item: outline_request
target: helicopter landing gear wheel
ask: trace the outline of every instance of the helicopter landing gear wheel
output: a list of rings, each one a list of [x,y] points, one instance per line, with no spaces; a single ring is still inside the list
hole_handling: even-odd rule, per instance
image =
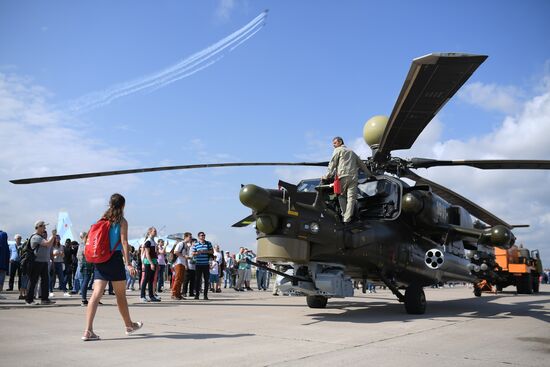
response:
[[[517,286],[517,294],[531,294],[533,293],[532,282],[532,277],[530,273],[525,273],[527,274],[522,274],[517,281],[516,288]]]
[[[408,314],[424,314],[426,309],[426,301],[425,294],[421,286],[412,284],[407,287],[405,294],[405,308]]]
[[[532,290],[534,294],[539,293],[539,284],[540,286],[539,280],[539,276],[537,275],[533,276],[532,277]]]
[[[306,296],[306,300],[308,307],[313,308],[325,308],[327,304],[328,300],[328,298],[323,296],[319,296],[315,295],[317,296]]]

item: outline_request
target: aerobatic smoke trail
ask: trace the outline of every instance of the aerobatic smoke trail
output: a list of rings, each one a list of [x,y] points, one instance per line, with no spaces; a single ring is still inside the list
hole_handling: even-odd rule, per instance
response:
[[[157,89],[189,76],[213,64],[218,61],[227,53],[232,51],[257,33],[265,24],[265,20],[267,16],[267,9],[240,29],[212,45],[171,66],[157,72],[129,82],[118,84],[99,92],[90,93],[68,103],[68,111],[74,113],[83,113],[108,104],[119,98],[143,91],[153,91]]]

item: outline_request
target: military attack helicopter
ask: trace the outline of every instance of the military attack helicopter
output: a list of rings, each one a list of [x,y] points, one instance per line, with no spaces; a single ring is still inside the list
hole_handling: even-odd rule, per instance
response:
[[[285,267],[286,271],[270,270],[284,277],[279,287],[284,291],[292,291],[306,296],[307,305],[312,308],[325,308],[329,298],[353,296],[353,280],[367,280],[377,284],[384,284],[392,291],[410,314],[424,314],[427,307],[423,287],[447,281],[462,281],[475,283],[496,281],[493,247],[507,249],[514,245],[515,238],[512,225],[451,190],[414,173],[413,169],[441,166],[469,166],[481,169],[550,169],[550,160],[460,160],[446,161],[417,158],[407,160],[390,155],[393,150],[409,149],[434,116],[468,79],[488,56],[457,53],[434,53],[414,59],[390,117],[376,116],[366,122],[363,133],[365,141],[372,148],[372,156],[365,161],[373,174],[367,177],[360,175],[355,221],[344,225],[332,184],[318,179],[303,180],[296,185],[279,181],[279,189],[267,189],[251,184],[242,186],[239,196],[242,203],[252,209],[252,214],[233,225],[239,227],[255,223],[257,234],[257,259]],[[248,162],[169,166],[12,180],[16,184],[24,184],[156,171],[237,166],[327,166],[329,162]],[[412,180],[415,184],[411,186],[401,178]]]

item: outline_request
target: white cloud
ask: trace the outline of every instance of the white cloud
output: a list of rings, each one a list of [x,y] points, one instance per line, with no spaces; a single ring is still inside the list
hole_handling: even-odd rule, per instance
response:
[[[62,209],[68,209],[74,223],[90,223],[98,217],[106,207],[108,196],[122,187],[130,188],[136,177],[111,178],[99,181],[74,181],[69,184],[54,183],[39,185],[14,185],[8,182],[11,179],[62,174],[66,173],[110,170],[136,164],[126,158],[124,153],[114,148],[105,146],[90,138],[86,127],[50,107],[48,103],[49,93],[43,88],[35,85],[28,79],[0,74],[0,138],[2,145],[0,152],[0,201],[2,209],[0,213],[0,226],[10,233],[20,232],[28,235],[32,229],[32,224],[40,217],[52,224],[57,222],[57,212]]]
[[[494,84],[484,84],[480,82],[474,82],[463,87],[458,94],[459,98],[467,102],[478,106],[488,110],[494,110],[506,113],[512,113],[517,112],[521,105],[520,100],[523,94],[521,90],[512,86],[501,86]]]

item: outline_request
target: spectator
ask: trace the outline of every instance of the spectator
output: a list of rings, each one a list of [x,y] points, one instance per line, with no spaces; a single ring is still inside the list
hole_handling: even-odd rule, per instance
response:
[[[102,219],[108,220],[111,224],[109,232],[110,242],[110,247],[113,254],[107,262],[96,264],[94,274],[94,291],[87,308],[86,317],[86,328],[81,340],[88,341],[100,340],[99,336],[94,333],[93,328],[93,323],[99,302],[109,281],[112,281],[116,296],[116,302],[126,328],[126,335],[129,335],[144,326],[142,322],[133,322],[130,317],[125,290],[125,274],[123,258],[131,273],[135,275],[135,270],[130,263],[128,252],[128,223],[124,217],[125,198],[119,194],[113,194],[110,199],[109,207],[102,217]],[[118,245],[122,242],[122,251],[120,251]]]
[[[81,272],[82,262],[85,246],[85,241],[87,236],[87,232],[81,232],[79,236],[80,238],[80,242],[76,242],[77,246],[76,259],[75,263],[77,268],[74,279],[74,290],[76,294],[81,293],[81,288],[83,284],[83,275]]]
[[[50,300],[48,292],[49,288],[48,282],[49,278],[49,271],[48,267],[50,260],[50,255],[51,249],[56,239],[57,229],[52,229],[52,235],[49,240],[46,240],[47,235],[46,228],[47,224],[41,220],[35,223],[35,233],[31,235],[30,242],[31,250],[35,251],[36,257],[34,262],[31,266],[29,277],[29,285],[26,297],[26,303],[29,305],[33,305],[35,290],[39,278],[41,279],[40,286],[41,304],[46,305],[54,304],[56,302]]]
[[[199,241],[192,247],[191,253],[195,262],[196,275],[195,278],[195,295],[194,299],[199,299],[199,292],[201,281],[201,275],[204,280],[204,288],[203,299],[208,301],[208,285],[210,280],[209,271],[209,263],[210,255],[213,255],[213,248],[210,242],[205,240],[205,233],[201,231],[198,234]]]
[[[186,248],[187,256],[187,266],[188,266],[185,277],[184,281],[183,292],[183,296],[185,297],[187,296],[187,292],[189,289],[189,297],[194,297],[196,292],[197,295],[199,291],[195,289],[195,274],[196,276],[195,262],[192,256],[191,249],[197,241],[190,236],[185,244]]]
[[[71,239],[66,239],[64,247],[63,259],[64,269],[65,288],[72,291],[73,287],[73,250],[71,242]]]
[[[253,290],[250,285],[252,272],[251,269],[252,265],[247,262],[245,263],[246,267],[245,270],[244,279],[245,287],[247,291],[251,291]],[[245,252],[245,256],[247,260],[253,261],[253,260],[256,256],[256,254],[251,250],[246,248]]]
[[[143,267],[145,271],[145,274],[141,290],[141,302],[161,302],[154,294],[154,280],[156,269],[158,265],[157,252],[156,253],[157,245],[154,238],[157,236],[157,231],[155,227],[150,227],[147,233],[147,238],[143,246]],[[149,300],[145,296],[146,286],[148,288]]]
[[[210,291],[215,292],[217,291],[218,284],[219,278],[219,265],[215,258],[210,259],[210,269],[209,267],[210,276],[209,274],[210,280]]]
[[[56,235],[54,243],[52,247],[52,252],[53,262],[52,266],[53,274],[50,281],[50,291],[52,291],[55,286],[56,280],[56,275],[59,280],[59,290],[63,291],[65,297],[70,297],[70,295],[67,291],[64,272],[63,268],[64,264],[64,260],[65,246],[61,244],[59,235]]]
[[[243,284],[244,286],[246,268],[247,268],[245,249],[244,247],[240,247],[239,252],[236,256],[236,261],[238,264],[237,276],[237,280],[235,288],[236,291],[244,291]]]
[[[158,278],[157,289],[159,293],[163,292],[166,266],[166,253],[164,241],[165,240],[159,239],[158,244],[158,251],[157,255],[158,263]]]
[[[20,261],[20,257],[22,246],[23,245],[21,241],[22,239],[21,235],[17,234],[14,237],[15,243],[9,245],[10,255],[9,272],[9,276],[8,291],[12,291],[14,288],[15,275],[17,274],[18,278],[18,290],[22,289],[21,288],[21,280]]]
[[[219,245],[214,246],[214,258],[216,261],[218,265],[218,275],[217,279],[218,279],[214,288],[213,292],[217,293],[221,293],[221,280],[223,276],[223,272],[225,268],[225,260],[223,251],[221,250]]]
[[[184,239],[175,245],[174,254],[176,258],[173,265],[174,271],[172,286],[172,293],[171,298],[175,300],[181,300],[185,298],[182,295],[182,286],[184,282],[187,265],[187,257],[188,253],[186,243],[190,241],[192,234],[187,231],[184,235]]]
[[[258,290],[267,290],[268,285],[267,284],[267,271],[265,268],[261,267],[257,267],[257,286]],[[262,265],[267,267],[267,262],[256,260],[257,264]]]
[[[225,251],[225,264],[226,264],[224,272],[224,288],[227,288],[228,284],[229,284],[230,289],[231,288],[235,286],[233,282],[232,272],[234,263],[234,260],[229,251]]]
[[[236,259],[236,254],[232,254],[231,256],[232,262],[232,266],[230,270],[231,281],[232,287],[236,287],[237,281],[238,270],[239,264]]]
[[[134,288],[136,275],[132,275],[131,272],[127,271],[127,278],[126,289],[129,290],[133,291],[136,289]],[[131,245],[129,251],[129,257],[132,265],[136,270],[137,268],[137,263],[136,256],[137,256],[135,248]]]
[[[88,306],[87,293],[88,289],[92,278],[94,269],[92,263],[87,262],[84,253],[85,244],[87,240],[87,233],[83,232],[80,237],[84,245],[80,245],[79,246],[79,252],[81,246],[82,246],[82,252],[79,256],[79,271],[81,275],[82,279],[81,287],[80,291],[81,297],[81,306]],[[98,303],[101,304],[101,302]]]
[[[6,274],[9,270],[10,258],[10,249],[8,243],[8,237],[6,232],[0,230],[0,291],[2,293]]]

